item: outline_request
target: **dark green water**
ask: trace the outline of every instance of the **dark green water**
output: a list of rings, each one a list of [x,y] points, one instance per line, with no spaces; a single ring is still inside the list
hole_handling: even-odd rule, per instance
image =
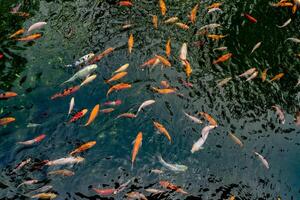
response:
[[[280,196],[283,200],[300,198],[300,158],[298,153],[300,149],[299,127],[294,124],[294,117],[299,108],[299,87],[295,87],[299,77],[299,59],[294,55],[300,53],[300,45],[292,42],[283,42],[290,37],[300,38],[299,26],[300,22],[299,13],[292,15],[290,9],[270,7],[268,0],[254,1],[226,0],[222,6],[223,13],[207,14],[206,6],[211,5],[211,1],[201,2],[196,23],[186,32],[174,26],[160,23],[171,16],[177,16],[184,22],[188,23],[187,15],[198,1],[167,1],[168,10],[165,19],[161,16],[157,1],[135,1],[132,8],[120,7],[113,1],[88,0],[66,1],[59,0],[53,1],[15,1],[1,0],[0,9],[0,50],[5,56],[0,61],[0,91],[16,91],[20,96],[7,100],[0,101],[0,117],[12,116],[16,118],[16,122],[0,128],[0,199],[27,199],[29,192],[46,185],[53,185],[53,191],[58,194],[57,199],[101,199],[90,187],[109,188],[133,179],[126,191],[108,199],[124,199],[126,192],[135,191],[143,192],[150,199],[228,199],[230,195],[235,195],[237,199],[275,199]],[[97,79],[70,96],[55,100],[50,100],[50,96],[67,88],[59,85],[74,74],[77,70],[63,67],[90,52],[100,53],[109,47],[117,47],[114,52],[98,62]],[[52,160],[67,156],[68,153],[80,145],[91,140],[97,140],[96,146],[80,155],[86,159],[83,163],[65,167],[74,171],[75,175],[71,177],[47,176],[48,171],[65,168],[63,167],[45,167],[34,171],[30,166],[42,160]],[[89,127],[82,127],[88,116],[76,123],[70,125],[65,124],[71,96],[75,97],[75,110],[86,108],[90,110],[97,104],[110,100],[120,99],[124,102],[112,114],[101,114]],[[190,150],[194,142],[199,139],[201,130],[205,125],[197,125],[190,121],[183,115],[182,110],[192,114],[202,111],[209,113],[218,121],[219,126],[211,132],[204,146],[204,150],[191,154]],[[114,69],[129,62],[128,74],[122,81],[132,83],[132,89],[112,93],[107,100],[106,95],[109,86],[103,81],[110,77]],[[27,28],[37,21],[47,21],[47,25],[39,31],[43,33],[43,37],[33,42],[17,42],[7,38],[21,27]],[[152,69],[141,70],[140,65],[156,54],[164,54],[165,44],[168,38],[172,38],[171,68],[156,67]],[[194,88],[187,88],[178,82],[178,77],[186,78],[178,57],[182,42],[188,42],[188,57],[193,69],[191,80]],[[249,82],[235,77],[251,67],[257,67],[260,72],[269,67],[268,79],[281,72],[286,74],[281,80],[274,82],[262,82],[259,77]],[[158,180],[167,180],[184,188],[190,194],[186,196],[171,192],[159,196],[151,196],[143,189],[150,187],[161,189]],[[229,35],[224,39],[216,42],[195,34],[200,27],[211,23],[221,23],[222,27],[209,33]],[[161,80],[168,80],[172,86],[177,88],[184,96],[154,94],[149,87],[159,85]],[[186,164],[189,168],[185,173],[174,173],[163,168],[156,157],[159,153],[170,163]],[[147,107],[136,119],[114,119],[120,114],[126,112],[136,112],[140,104],[149,99],[156,99],[154,106]],[[143,143],[132,171],[131,169],[131,144],[140,130],[144,133]],[[233,57],[230,61],[219,65],[210,64],[223,53],[212,50],[221,46],[227,46]],[[157,135],[153,127],[152,120],[158,121],[165,125],[174,140],[171,145],[163,135]],[[44,132],[47,136],[41,143],[23,149],[17,142],[34,138]],[[10,14],[10,9],[19,3],[23,3],[19,11],[28,12],[32,16],[27,19]],[[284,109],[286,120],[284,125],[280,124],[274,111],[271,107],[276,104]],[[32,158],[32,163],[17,173],[11,173],[15,166],[26,158]],[[269,161],[270,169],[266,169],[253,154],[253,150],[259,152]],[[227,136],[228,131],[233,131],[245,144],[242,149]],[[127,42],[130,32],[136,37],[133,52],[130,56],[127,49]],[[257,18],[258,23],[252,24],[240,16],[243,12],[250,13]],[[16,188],[19,184],[28,179],[39,179],[38,184]],[[151,18],[152,14],[158,15],[160,24],[158,30],[153,29]],[[218,81],[231,76],[235,78],[222,88],[216,86]],[[149,170],[155,168],[161,168],[166,172],[161,175],[150,174]],[[275,25],[281,25],[289,18],[293,20],[287,27],[280,29]],[[250,55],[253,45],[262,40],[262,46]],[[120,28],[126,23],[134,23],[134,27],[127,30]],[[35,128],[27,128],[27,123],[38,123],[43,125]],[[204,45],[200,48],[192,44],[196,41],[203,41]],[[77,81],[73,85],[81,83]]]

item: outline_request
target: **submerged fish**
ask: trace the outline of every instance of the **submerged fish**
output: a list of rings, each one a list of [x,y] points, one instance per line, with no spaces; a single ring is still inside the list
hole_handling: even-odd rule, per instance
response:
[[[198,124],[202,124],[203,122],[199,119],[196,117],[190,115],[183,111],[184,115],[186,116],[192,121]]]
[[[35,23],[29,27],[28,31],[26,32],[31,32],[31,31],[39,29],[43,27],[48,23],[44,22],[38,22],[36,23]]]
[[[166,14],[167,9],[166,4],[164,0],[159,0],[159,4],[161,12],[161,13],[164,17]]]
[[[253,48],[251,51],[250,55],[257,49],[261,46],[262,42],[258,42]]]
[[[38,33],[33,34],[28,36],[26,36],[22,38],[18,38],[15,40],[20,41],[32,41],[38,39],[42,37],[42,34]]]
[[[164,57],[159,55],[155,55],[156,58],[159,59],[160,62],[164,65],[168,67],[171,67],[171,63],[169,62],[167,58]]]
[[[219,40],[224,38],[228,36],[224,35],[218,35],[214,34],[211,34],[207,35],[207,37],[213,40]]]
[[[86,78],[80,85],[80,87],[81,87],[91,82],[95,79],[96,79],[97,75],[96,74],[92,74],[94,75],[91,75],[87,77]]]
[[[78,59],[79,60],[75,62],[75,66],[80,66],[88,64],[88,62],[92,60],[95,56],[95,55],[94,53],[90,53],[86,55],[85,55]]]
[[[230,131],[228,134],[231,139],[242,148],[243,146],[243,144],[239,138],[232,133]]]
[[[257,23],[257,19],[256,19],[252,16],[250,14],[244,13],[241,15],[243,16],[251,22],[253,23]]]
[[[191,24],[195,24],[196,22],[197,13],[199,8],[199,4],[196,4],[194,8],[192,9],[189,17],[191,22],[193,23]]]
[[[80,87],[78,84],[77,86],[71,87],[63,90],[63,92],[61,92],[57,93],[52,96],[51,95],[51,100],[55,100],[53,99],[64,97],[76,92],[80,89]]]
[[[130,192],[126,194],[127,198],[127,199],[140,200],[148,200],[144,194],[137,192]]]
[[[217,126],[217,121],[210,115],[207,113],[203,112],[199,112],[198,114],[204,117],[210,124],[211,125],[217,127],[218,125]]]
[[[100,105],[98,104],[96,105],[95,105],[92,111],[88,120],[84,126],[88,126],[89,125],[95,120],[98,115],[100,107]]]
[[[31,145],[39,142],[43,140],[46,136],[45,134],[42,134],[37,137],[31,140],[24,141],[22,142],[18,142],[18,144],[29,145]]]
[[[189,28],[190,27],[186,24],[180,22],[176,22],[178,23],[175,23],[175,25],[184,30],[188,30]]]
[[[83,78],[89,76],[92,72],[96,70],[97,66],[96,64],[92,64],[92,65],[87,66],[82,69],[76,73],[69,79],[66,81],[62,83],[62,85],[69,82],[75,81],[76,79]]]
[[[219,57],[217,60],[213,61],[213,64],[218,64],[222,62],[224,62],[228,60],[232,57],[232,53],[229,53],[225,54]]]
[[[171,183],[167,181],[161,180],[163,181],[159,181],[159,184],[163,187],[170,190],[186,195],[188,194],[188,193],[178,186]]]
[[[86,109],[84,109],[78,112],[70,119],[68,123],[70,123],[74,122],[78,120],[84,116],[85,116],[85,114],[89,111]]]
[[[79,157],[71,157],[73,156],[69,157],[61,158],[59,159],[46,162],[45,166],[46,165],[49,166],[64,165],[73,164],[77,164],[84,161],[84,158],[77,156]]]
[[[117,106],[122,104],[122,101],[120,100],[117,100],[113,101],[109,101],[102,104],[105,106]]]
[[[125,64],[120,67],[115,71],[112,73],[117,73],[125,71],[129,66],[128,62],[127,64]]]
[[[114,91],[117,91],[125,89],[131,88],[131,84],[124,83],[121,83],[117,84],[111,87],[110,88],[107,93],[106,96],[108,97],[109,94]]]
[[[102,109],[98,112],[105,113],[110,113],[114,111],[116,109],[112,108],[105,108],[107,109]]]
[[[89,61],[89,64],[93,64],[99,61],[107,55],[111,53],[116,49],[114,48],[110,47],[98,55],[93,57],[93,59]]]
[[[131,54],[133,47],[134,43],[134,39],[133,34],[130,34],[128,41],[128,48],[129,54]]]
[[[214,3],[207,7],[207,9],[218,8],[224,3],[218,2],[216,3]]]
[[[160,156],[158,156],[159,161],[163,166],[172,171],[177,172],[185,172],[188,168],[187,166],[178,164],[170,164],[163,160],[164,159]]]
[[[172,141],[171,137],[167,130],[163,125],[158,122],[153,121],[155,122],[153,122],[155,128],[156,128],[158,132],[164,134],[171,143]]]
[[[148,60],[144,63],[140,66],[142,67],[151,66],[154,66],[160,63],[160,60],[156,57],[154,57]]]
[[[158,194],[166,192],[165,191],[152,188],[149,188],[145,189],[145,191],[153,194]]]
[[[191,151],[191,153],[195,153],[195,152],[205,148],[202,147],[206,141],[207,138],[210,131],[211,130],[215,128],[215,126],[209,125],[205,127],[204,127],[201,132],[201,136],[198,141],[193,144]]]
[[[156,15],[152,15],[152,22],[155,29],[158,29],[158,17]]]
[[[212,29],[216,28],[221,27],[221,24],[213,23],[211,24],[205,25],[201,27],[198,31],[199,32],[205,29]]]
[[[245,80],[248,81],[249,81],[257,77],[258,73],[258,71],[255,71],[250,77]]]
[[[16,31],[16,32],[9,36],[9,38],[13,38],[19,35],[24,33],[25,31],[25,29],[23,28]]]
[[[251,68],[247,70],[243,73],[238,76],[240,77],[246,77],[252,74],[256,71],[256,68]]]
[[[118,115],[116,119],[121,118],[136,118],[136,115],[132,113],[124,113],[119,115]]]
[[[296,38],[288,38],[284,41],[291,41],[296,43],[300,43],[300,39]]]
[[[73,96],[70,101],[69,108],[68,115],[70,115],[74,107],[75,103],[75,99]]]
[[[191,78],[190,77],[192,73],[192,69],[190,64],[189,61],[185,60],[183,60],[184,64],[183,63],[185,73],[186,73],[187,78]]]
[[[153,169],[149,172],[157,174],[162,174],[165,173],[161,170],[157,169]]]
[[[279,119],[282,125],[283,124],[285,123],[285,118],[283,110],[278,106],[274,105],[276,106],[272,106],[272,109],[273,107],[276,111],[276,115],[277,114]]]
[[[14,97],[16,97],[18,94],[14,92],[3,92],[5,93],[0,93],[0,99],[8,99]]]
[[[219,47],[212,50],[214,51],[224,51],[228,49],[226,46],[222,46],[224,47]]]
[[[262,72],[261,77],[262,81],[264,82],[266,80],[267,74],[268,69],[266,69]]]
[[[177,17],[172,17],[164,21],[165,24],[171,24],[176,22],[180,19]]]
[[[155,103],[155,100],[146,100],[148,101],[144,101],[140,106],[138,109],[137,114],[136,112],[136,117],[137,117],[139,113],[142,109]]]
[[[151,87],[152,90],[160,94],[171,94],[176,92],[176,89],[174,88],[168,88],[160,89],[155,87]]]
[[[261,155],[258,153],[254,151],[254,154],[258,156],[259,159],[266,168],[269,169],[269,164],[267,160]]]
[[[285,22],[284,23],[284,24],[280,26],[279,25],[275,25],[279,28],[283,28],[290,24],[290,22],[293,20],[290,18]]]
[[[223,11],[219,8],[212,8],[210,9],[209,9],[207,13],[209,14],[214,12],[218,11],[222,13]]]
[[[134,147],[133,145],[132,156],[132,167],[133,169],[133,165],[137,155],[141,146],[142,146],[142,142],[143,136],[142,132],[139,132],[137,136],[136,135],[136,139],[133,142]]]
[[[75,175],[75,173],[73,171],[65,169],[61,169],[63,170],[57,170],[48,172],[48,175],[58,175],[69,176],[67,177]]]
[[[82,145],[71,152],[70,153],[69,155],[72,156],[75,154],[80,153],[87,150],[91,148],[95,145],[96,145],[96,141],[92,141],[88,142]]]
[[[6,117],[4,118],[0,118],[0,125],[4,126],[5,125],[6,125],[15,121],[15,118],[13,117]]]
[[[32,185],[39,182],[38,180],[34,179],[32,180],[28,180],[23,182],[19,185],[16,187],[18,188],[24,185]]]
[[[30,198],[45,199],[55,199],[57,196],[57,194],[53,193],[41,193],[34,195]]]
[[[165,50],[167,57],[169,57],[171,53],[171,39],[168,39],[167,44],[166,42]]]
[[[228,83],[231,79],[232,81],[232,77],[228,77],[226,78],[225,78],[218,83],[217,86],[221,87]]]
[[[179,56],[180,60],[187,60],[187,43],[183,43],[180,50],[180,55]]]
[[[269,81],[273,81],[280,80],[284,75],[284,73],[280,73],[276,75]]]
[[[31,162],[31,158],[29,158],[25,160],[18,164],[13,171],[14,172],[15,172],[21,169],[26,165]]]
[[[104,82],[108,83],[119,80],[126,76],[128,73],[126,72],[120,72],[116,74],[108,80]]]

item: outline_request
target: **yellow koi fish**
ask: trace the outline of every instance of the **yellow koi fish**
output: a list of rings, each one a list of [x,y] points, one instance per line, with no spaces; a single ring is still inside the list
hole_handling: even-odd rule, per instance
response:
[[[133,48],[134,43],[134,39],[133,34],[130,34],[130,36],[128,40],[128,49],[129,53],[131,53]]]
[[[113,81],[116,81],[124,77],[129,73],[125,72],[120,72],[116,74],[108,80],[104,82],[109,83]]]

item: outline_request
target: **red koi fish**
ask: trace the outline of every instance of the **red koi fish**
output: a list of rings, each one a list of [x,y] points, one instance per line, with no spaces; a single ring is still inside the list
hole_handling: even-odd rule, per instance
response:
[[[249,20],[249,21],[253,23],[257,23],[257,19],[256,19],[252,16],[246,13],[243,13],[242,16],[243,16]]]
[[[117,192],[118,190],[114,188],[102,189],[91,188],[96,192],[96,193],[102,196],[109,196],[117,194]]]
[[[121,100],[118,100],[114,101],[109,101],[102,104],[105,106],[117,106],[122,104],[122,101]]]
[[[62,92],[55,94],[51,97],[52,100],[58,98],[67,96],[73,93],[74,93],[80,89],[80,87],[78,84],[77,86],[71,87],[66,89]]]
[[[0,54],[0,58],[1,60],[4,56],[1,52]]]
[[[43,140],[46,136],[45,134],[41,134],[41,135],[31,140],[20,142],[18,142],[18,144],[29,145],[31,145],[39,142]]]
[[[76,121],[83,117],[88,111],[87,109],[84,109],[80,111],[73,116],[68,123],[71,123]]]
[[[123,6],[129,7],[133,6],[133,3],[129,1],[122,1],[118,2],[118,5]]]

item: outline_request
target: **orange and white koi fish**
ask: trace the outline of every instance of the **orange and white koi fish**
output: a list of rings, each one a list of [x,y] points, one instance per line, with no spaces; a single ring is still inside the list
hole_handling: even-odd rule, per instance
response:
[[[164,66],[171,67],[171,65],[170,61],[167,61],[169,60],[164,57],[159,55],[155,55],[156,58],[160,60],[160,61]]]
[[[94,106],[93,110],[92,110],[89,118],[87,122],[84,126],[87,126],[91,124],[95,119],[98,115],[100,107],[100,105],[98,104]]]
[[[219,40],[224,38],[228,36],[224,35],[220,35],[210,34],[208,35],[207,36],[207,37],[213,40]]]
[[[78,84],[77,86],[71,87],[64,90],[63,91],[63,92],[58,93],[54,94],[51,98],[52,100],[58,98],[64,97],[76,92],[77,91],[81,88],[80,87]]]
[[[271,79],[270,81],[274,81],[279,80],[284,76],[284,73],[280,73],[278,74]]]
[[[49,200],[54,199],[57,197],[57,194],[53,193],[40,193],[35,195],[34,195],[30,198],[42,199],[46,199],[48,200],[51,199]]]
[[[120,99],[113,101],[109,101],[102,104],[105,106],[118,106],[122,104],[122,100],[118,100]]]
[[[178,186],[175,185],[167,181],[159,181],[159,183],[162,187],[176,192],[187,195],[188,193]]]
[[[132,156],[132,167],[133,169],[133,165],[139,150],[142,145],[142,138],[143,140],[142,132],[139,132],[136,138],[133,142],[134,147],[133,145]]]
[[[0,99],[8,99],[14,97],[16,97],[18,94],[14,92],[3,92],[5,93],[0,93]]]
[[[172,17],[164,21],[165,24],[172,24],[178,21],[180,19],[177,17]]]
[[[124,77],[129,73],[126,72],[120,72],[116,74],[108,80],[104,82],[108,83],[119,80]]]
[[[84,109],[78,112],[72,117],[68,123],[71,123],[76,121],[83,117],[88,111],[87,109]]]
[[[196,4],[196,5],[192,10],[190,14],[190,20],[194,25],[196,22],[197,12],[199,8],[199,4]]]
[[[133,34],[130,34],[128,41],[128,48],[129,54],[131,54],[133,47],[134,43],[134,39]]]
[[[171,39],[168,39],[167,43],[166,44],[165,49],[167,57],[169,57],[171,53]]]
[[[88,142],[82,145],[71,152],[70,153],[69,155],[72,156],[75,154],[80,153],[87,150],[91,148],[95,145],[96,145],[96,141],[92,141]]]
[[[114,74],[117,73],[122,72],[126,70],[127,70],[127,69],[129,66],[128,62],[127,64],[125,64],[120,67],[115,71],[113,72]]]
[[[25,160],[18,164],[13,171],[14,172],[15,172],[21,169],[26,165],[31,162],[31,158],[29,158]]]
[[[247,70],[238,76],[241,77],[246,77],[253,74],[257,69],[254,67],[252,68],[251,68]]]
[[[153,194],[158,194],[166,192],[165,191],[152,188],[149,188],[145,189],[145,191]]]
[[[222,4],[221,2],[217,2],[219,3],[214,3],[207,7],[207,9],[219,8]]]
[[[184,30],[188,30],[189,28],[189,26],[183,23],[179,22],[178,22],[176,23],[175,24],[175,25]]]
[[[38,180],[34,179],[32,180],[28,180],[23,182],[19,185],[16,187],[18,188],[22,186],[23,185],[32,185],[39,182]]]
[[[108,97],[109,94],[114,91],[117,91],[125,89],[131,88],[131,84],[124,83],[121,83],[117,84],[111,87],[110,88],[108,91],[106,96]]]
[[[160,89],[155,87],[151,87],[151,89],[160,94],[171,94],[176,92],[176,89],[174,88],[168,88]]]
[[[164,134],[171,143],[172,141],[171,137],[167,130],[163,125],[158,122],[153,121],[155,122],[153,122],[155,128],[156,128],[158,132]]]
[[[118,115],[116,119],[121,118],[134,118],[137,116],[135,114],[131,113],[125,113]]]
[[[106,56],[111,53],[116,49],[111,47],[107,49],[98,55],[93,58],[93,59],[88,63],[93,64],[99,61]]]
[[[152,22],[155,29],[158,29],[158,17],[156,15],[152,15]]]
[[[190,79],[190,75],[192,74],[192,69],[190,64],[187,60],[183,60],[184,64],[183,67],[184,65],[184,69],[188,79],[189,77]]]
[[[234,135],[236,134],[234,134],[230,132],[229,131],[228,135],[232,140],[242,148],[243,146],[243,144],[241,140],[236,136]]]
[[[26,36],[22,38],[18,38],[15,40],[20,41],[32,41],[38,39],[42,37],[42,34],[38,33],[33,34],[28,36]]]
[[[25,29],[23,28],[21,29],[20,29],[11,35],[9,38],[13,38],[19,35],[24,33],[25,31]]]
[[[68,157],[57,159],[58,160],[47,161],[45,165],[50,166],[62,165],[73,164],[77,164],[84,161],[84,158],[77,156],[79,157],[74,157],[70,156],[72,157]]]
[[[18,144],[29,145],[31,145],[42,141],[46,136],[45,134],[42,134],[37,137],[33,139],[21,142],[18,142]]]
[[[15,121],[16,119],[12,117],[6,117],[4,118],[0,118],[0,125],[4,126],[5,125],[6,125]]]
[[[88,76],[80,85],[80,87],[85,85],[91,82],[95,79],[96,79],[97,75],[95,74]]]
[[[75,173],[73,171],[65,169],[61,169],[63,170],[57,170],[48,172],[48,175],[60,175],[69,177],[75,175]]]
[[[282,125],[283,124],[285,123],[285,118],[283,110],[278,106],[274,105],[276,106],[272,106],[272,109],[273,107],[276,111],[276,113]]]
[[[142,67],[151,66],[154,66],[160,63],[160,60],[156,57],[154,57],[148,60],[144,63],[140,66]]]
[[[107,109],[103,109],[98,112],[105,113],[110,113],[114,111],[116,109],[112,108],[105,108]]]
[[[227,61],[228,60],[232,57],[232,53],[228,53],[224,55],[223,55],[216,60],[212,62],[214,63],[212,64],[216,64]]]
[[[245,80],[248,81],[249,81],[257,77],[258,75],[258,71],[255,71],[250,77]]]
[[[161,13],[164,17],[166,14],[167,8],[164,0],[159,0],[159,4],[161,12]]]
[[[217,127],[218,126],[217,122],[212,116],[207,113],[203,112],[199,112],[198,114],[204,117],[210,124],[211,125]]]

